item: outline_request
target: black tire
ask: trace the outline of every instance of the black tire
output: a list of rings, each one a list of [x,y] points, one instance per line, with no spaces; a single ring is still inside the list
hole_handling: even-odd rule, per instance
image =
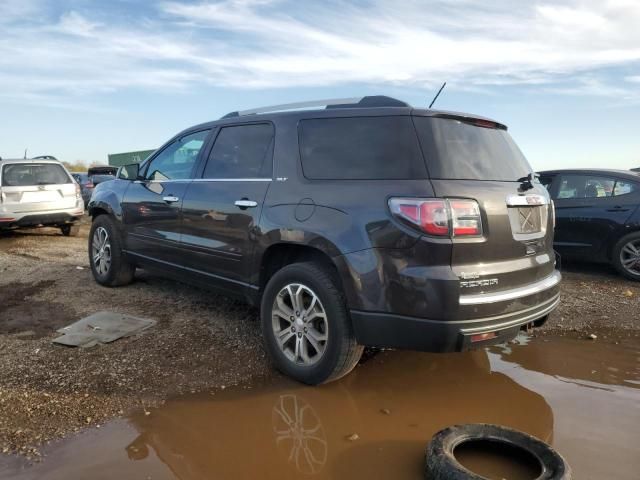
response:
[[[66,224],[68,225],[62,225],[60,228],[62,235],[67,236],[74,237],[78,235],[79,233],[79,229],[80,229],[78,225]]]
[[[546,443],[528,434],[502,426],[487,424],[467,424],[449,427],[440,431],[433,437],[426,450],[425,467],[425,478],[431,480],[486,480],[485,478],[469,471],[458,462],[454,455],[454,449],[463,443],[473,441],[502,442],[510,447],[522,450],[539,462],[541,473],[535,480],[568,480],[572,478],[571,469],[562,456]]]
[[[640,244],[640,232],[635,232],[624,236],[616,243],[612,251],[612,263],[618,272],[625,277],[631,280],[640,281],[640,267],[638,267],[638,273],[631,272],[623,265],[621,255],[624,248],[632,242],[636,245],[634,248],[638,249]]]
[[[356,365],[362,354],[364,347],[357,344],[343,294],[334,273],[328,268],[316,263],[294,263],[281,269],[268,281],[261,302],[261,321],[265,347],[275,367],[284,374],[303,383],[315,385],[336,380],[349,373]],[[324,311],[328,329],[324,352],[314,365],[303,365],[288,358],[278,344],[273,327],[273,305],[279,292],[289,284],[301,284],[312,290],[318,298]]]
[[[107,215],[100,215],[93,220],[88,240],[88,248],[89,260],[93,276],[96,282],[104,286],[114,287],[125,285],[131,283],[134,277],[135,269],[135,265],[128,262],[122,250],[122,242],[117,228],[113,220]],[[96,233],[100,229],[104,229],[108,235],[109,248],[110,252],[110,263],[108,268],[102,270],[95,262],[92,254]]]

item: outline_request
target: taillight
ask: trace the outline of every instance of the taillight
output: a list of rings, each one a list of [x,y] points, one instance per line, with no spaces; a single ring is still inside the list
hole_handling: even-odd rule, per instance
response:
[[[416,226],[429,235],[438,236],[460,237],[467,236],[482,236],[482,223],[479,205],[475,200],[459,199],[431,199],[409,198],[390,198],[389,203],[389,208],[394,215]]]
[[[75,189],[76,199],[80,199],[81,197],[81,190],[80,185],[76,183],[75,185]]]
[[[482,224],[479,206],[475,200],[463,200],[453,199],[448,201],[451,212],[453,236],[477,236],[482,235]]]
[[[552,223],[552,228],[555,229],[556,224],[556,220],[555,205],[552,199],[550,202],[549,208],[551,209]]]
[[[94,188],[94,184],[92,182],[88,182],[83,185],[87,188]]]

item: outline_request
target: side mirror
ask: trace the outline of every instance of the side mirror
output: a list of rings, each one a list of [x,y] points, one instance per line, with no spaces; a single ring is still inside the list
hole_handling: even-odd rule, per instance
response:
[[[136,164],[130,164],[119,167],[116,177],[119,179],[130,180],[137,180],[139,177],[139,164],[135,163]]]

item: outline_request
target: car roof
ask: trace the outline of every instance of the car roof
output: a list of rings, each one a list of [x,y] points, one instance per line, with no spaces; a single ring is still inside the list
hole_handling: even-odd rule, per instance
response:
[[[640,180],[640,173],[629,170],[615,169],[591,168],[576,168],[574,169],[559,169],[540,171],[536,173],[543,175],[555,175],[564,173],[567,174],[571,173],[574,174],[589,174],[600,175],[604,174],[613,176],[622,177],[636,181]]]
[[[296,120],[323,118],[379,116],[405,116],[409,115],[450,119],[471,120],[480,120],[494,123],[499,128],[506,130],[506,125],[490,118],[474,114],[460,112],[422,108],[415,108],[404,102],[387,96],[371,96],[362,98],[359,102],[341,104],[327,103],[325,108],[310,108],[295,109],[296,105],[302,105],[306,106],[311,104],[322,105],[324,101],[310,102],[305,102],[298,104],[291,104],[229,113],[220,119],[196,125],[182,131],[176,137],[182,136],[191,132],[219,126],[275,120],[281,118],[292,118]],[[276,109],[283,106],[283,110]]]
[[[0,165],[11,164],[55,164],[62,165],[61,161],[50,159],[0,159]]]

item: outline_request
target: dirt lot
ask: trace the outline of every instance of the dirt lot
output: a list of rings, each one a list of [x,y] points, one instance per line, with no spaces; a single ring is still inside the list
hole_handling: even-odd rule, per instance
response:
[[[34,458],[39,455],[38,446],[90,426],[98,426],[133,409],[155,406],[172,396],[197,391],[220,389],[272,374],[261,345],[256,310],[208,292],[138,272],[135,283],[127,288],[109,289],[98,286],[91,278],[86,251],[88,225],[84,224],[78,238],[65,238],[55,230],[24,231],[0,234],[0,412],[0,452],[18,452]],[[598,335],[597,341],[614,342],[624,337],[640,337],[640,286],[619,278],[608,267],[568,265],[564,273],[562,305],[538,335],[571,336],[587,339],[588,334]],[[51,340],[59,328],[101,309],[156,319],[158,324],[141,335],[90,349],[76,349],[52,345]]]

